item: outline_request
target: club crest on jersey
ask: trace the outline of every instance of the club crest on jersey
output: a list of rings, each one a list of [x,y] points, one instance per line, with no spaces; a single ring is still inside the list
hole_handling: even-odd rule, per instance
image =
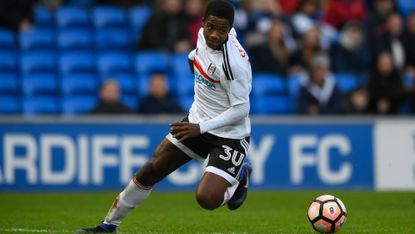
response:
[[[215,73],[216,67],[213,63],[211,63],[208,68],[207,71],[209,75],[213,75],[214,71]]]

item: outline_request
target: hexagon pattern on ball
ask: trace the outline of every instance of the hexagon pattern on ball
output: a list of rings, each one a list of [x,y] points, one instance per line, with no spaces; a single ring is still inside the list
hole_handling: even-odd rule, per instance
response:
[[[339,231],[342,227],[346,221],[347,217],[347,213],[346,208],[343,202],[338,198],[332,195],[322,195],[313,200],[308,209],[308,218],[312,226],[317,232],[324,233],[333,233]]]

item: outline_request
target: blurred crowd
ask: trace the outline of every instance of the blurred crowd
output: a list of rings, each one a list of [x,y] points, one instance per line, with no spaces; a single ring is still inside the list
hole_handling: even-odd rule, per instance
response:
[[[236,10],[235,22],[234,26],[241,42],[249,54],[254,73],[270,73],[286,79],[299,78],[301,86],[297,99],[298,113],[307,114],[384,114],[415,113],[415,11],[406,8],[401,4],[410,3],[414,0],[232,0]],[[89,7],[95,4],[115,4],[126,8],[141,5],[153,6],[153,11],[145,26],[142,34],[136,44],[137,50],[161,50],[173,53],[186,53],[196,46],[197,33],[202,24],[203,10],[208,1],[200,0],[160,0],[156,1],[142,0],[74,0],[70,1],[58,0],[33,1],[29,0],[0,1],[0,27],[8,27],[17,30],[24,30],[30,27],[33,17],[30,9],[39,2],[51,8],[57,8],[63,4],[77,4],[83,7]],[[183,111],[179,106],[172,109],[165,106],[178,105],[175,103],[165,104],[161,101],[166,94],[160,95],[146,98],[139,108],[140,112],[157,113],[156,105],[165,105],[160,112],[167,113],[178,113]],[[339,89],[334,74],[351,74],[357,79],[358,87],[346,93]],[[163,74],[155,74],[149,86],[163,82]],[[103,89],[111,89],[114,83],[109,82]],[[97,112],[108,109],[104,107],[98,107],[93,111]],[[117,106],[120,112],[129,111]],[[166,102],[172,101],[165,98]]]

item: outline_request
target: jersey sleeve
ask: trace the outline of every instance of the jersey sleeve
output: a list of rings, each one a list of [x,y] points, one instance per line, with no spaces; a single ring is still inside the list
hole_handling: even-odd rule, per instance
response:
[[[230,108],[223,112],[219,115],[209,120],[199,123],[201,134],[209,131],[215,129],[228,125],[232,124],[247,116],[249,113],[250,106],[249,101],[249,96],[251,88],[251,73],[247,71],[240,67],[238,68],[240,69],[234,68],[235,72],[231,74],[236,78],[232,79],[228,79],[228,76],[221,81],[228,94],[230,104]]]
[[[194,61],[196,54],[197,49],[195,49],[191,51],[188,55],[188,59]]]
[[[249,96],[251,89],[252,75],[251,66],[249,62],[249,59],[246,53],[235,37],[230,33],[228,41],[224,43],[222,51],[223,59],[222,68],[224,75],[221,82],[223,83],[228,95],[231,107],[243,103],[249,103]]]
[[[236,66],[230,67],[230,71],[224,71],[229,73],[229,76],[225,76],[227,80],[223,80],[224,86],[227,91],[228,97],[229,97],[230,105],[233,106],[245,103],[249,103],[249,95],[251,91],[251,84],[252,76],[251,72],[247,70]]]

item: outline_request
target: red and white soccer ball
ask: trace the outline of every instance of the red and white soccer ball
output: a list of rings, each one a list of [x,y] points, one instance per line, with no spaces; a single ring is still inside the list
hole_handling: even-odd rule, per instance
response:
[[[333,233],[339,231],[346,221],[347,214],[345,205],[343,203],[340,199],[332,195],[321,195],[314,200],[309,207],[308,212],[308,218],[311,223],[312,227],[317,231],[321,233]]]

